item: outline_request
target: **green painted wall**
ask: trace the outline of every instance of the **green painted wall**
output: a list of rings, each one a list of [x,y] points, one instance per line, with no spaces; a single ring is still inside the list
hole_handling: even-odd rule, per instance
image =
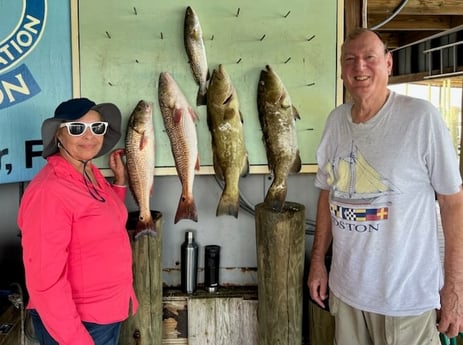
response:
[[[201,118],[197,127],[201,166],[210,166],[212,162],[209,133],[206,121],[206,106],[195,107],[197,87],[191,73],[183,43],[183,23],[186,6],[192,6],[199,17],[203,31],[210,72],[222,63],[230,75],[239,97],[245,128],[245,138],[251,165],[266,165],[265,149],[258,120],[256,99],[258,78],[261,70],[267,64],[271,65],[280,76],[301,116],[301,120],[297,121],[298,139],[303,164],[315,164],[315,151],[321,136],[326,117],[336,102],[336,89],[337,1],[315,0],[290,0],[286,1],[258,0],[214,1],[210,0],[172,1],[134,0],[79,0],[79,22],[81,95],[92,98],[99,102],[108,101],[115,102],[123,112],[125,129],[128,117],[138,101],[144,99],[153,102],[156,140],[156,167],[174,167],[173,159],[157,101],[157,84],[160,71],[169,71]],[[106,168],[106,159],[102,158],[99,165]]]

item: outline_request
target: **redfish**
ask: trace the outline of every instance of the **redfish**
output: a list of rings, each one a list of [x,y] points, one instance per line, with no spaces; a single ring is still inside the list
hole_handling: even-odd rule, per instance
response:
[[[139,207],[139,219],[136,226],[135,235],[135,239],[144,234],[156,236],[155,225],[151,215],[150,202],[150,198],[152,194],[155,163],[155,141],[154,128],[152,116],[152,103],[147,102],[140,100],[133,111],[129,118],[125,141],[126,160],[127,170],[129,181],[129,186],[133,196]]]
[[[196,122],[200,118],[189,104],[181,90],[175,81],[168,72],[162,72],[159,77],[158,88],[158,100],[166,131],[169,138],[177,172],[182,185],[182,190],[175,217],[174,224],[183,219],[189,219],[195,221],[198,219],[196,207],[193,194],[193,187],[195,174],[195,170],[199,170],[199,159],[197,143]]]

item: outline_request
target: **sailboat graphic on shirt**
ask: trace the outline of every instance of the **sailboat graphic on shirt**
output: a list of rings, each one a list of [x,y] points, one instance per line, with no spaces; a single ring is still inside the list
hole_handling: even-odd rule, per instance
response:
[[[332,195],[330,202],[330,211],[333,216],[341,221],[336,222],[337,226],[346,226],[341,223],[346,221],[355,223],[354,229],[360,229],[364,231],[370,227],[362,224],[369,223],[375,230],[377,225],[372,226],[378,222],[387,220],[389,213],[389,203],[387,199],[381,197],[397,192],[391,183],[374,168],[366,159],[363,154],[359,151],[358,147],[353,144],[348,156],[339,157],[328,163],[325,168],[328,175],[328,182],[331,187]]]
[[[352,149],[349,156],[337,158],[334,162],[329,162],[326,167],[329,177],[328,182],[332,187],[333,194],[334,198],[356,203],[364,201],[370,205],[375,199],[395,191],[391,183],[369,164],[357,147],[353,145]]]

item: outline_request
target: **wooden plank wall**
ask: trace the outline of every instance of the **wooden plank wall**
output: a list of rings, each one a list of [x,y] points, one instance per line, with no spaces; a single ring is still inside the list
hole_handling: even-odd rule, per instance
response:
[[[189,335],[188,340],[190,345],[257,345],[257,300],[245,300],[241,298],[200,298],[200,299],[188,299],[188,331]]]

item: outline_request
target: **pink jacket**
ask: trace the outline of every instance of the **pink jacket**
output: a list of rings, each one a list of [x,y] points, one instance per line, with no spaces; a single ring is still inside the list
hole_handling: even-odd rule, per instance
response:
[[[48,163],[31,182],[24,193],[19,210],[18,221],[22,236],[23,260],[25,268],[27,289],[30,297],[28,308],[36,308],[49,332],[60,344],[70,345],[74,344],[85,345],[94,343],[81,321],[105,324],[121,321],[127,318],[131,304],[133,314],[137,310],[138,304],[133,288],[131,247],[126,228],[127,212],[124,202],[127,188],[110,185],[96,167],[92,166],[93,172],[100,186],[97,190],[107,201],[101,202],[91,197],[80,173],[58,154],[48,157]]]

